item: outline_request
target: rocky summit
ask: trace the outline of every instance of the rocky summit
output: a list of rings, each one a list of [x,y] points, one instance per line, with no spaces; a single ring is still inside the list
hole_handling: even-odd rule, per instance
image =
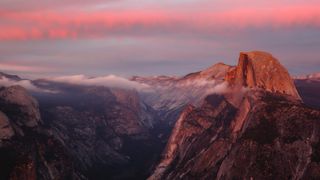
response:
[[[162,158],[149,180],[174,179],[320,179],[319,149],[320,111],[308,107],[302,102],[294,84],[287,71],[279,62],[268,53],[259,52],[240,53],[239,62],[235,69],[228,72],[225,78],[231,88],[236,90],[227,92],[223,95],[211,95],[207,96],[200,107],[188,106],[181,113],[173,129]],[[244,92],[240,93],[240,88],[246,88]],[[237,104],[232,101],[238,99]]]
[[[242,86],[252,88],[261,88],[265,90],[273,92],[277,92],[290,95],[298,99],[301,99],[288,72],[280,63],[279,61],[270,54],[265,52],[257,51],[251,52],[241,52],[240,55],[237,67],[233,70],[227,73],[225,80],[234,86]]]

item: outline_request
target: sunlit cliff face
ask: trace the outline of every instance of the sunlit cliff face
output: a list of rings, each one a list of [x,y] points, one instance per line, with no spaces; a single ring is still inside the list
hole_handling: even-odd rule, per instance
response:
[[[236,1],[210,0],[166,1],[134,0],[112,0],[108,1],[96,0],[91,1],[73,0],[66,2],[56,2],[47,0],[39,2],[34,0],[23,2],[15,0],[0,2],[0,69],[11,73],[26,74],[31,77],[36,77],[40,75],[71,75],[75,74],[98,75],[114,74],[121,75],[141,75],[168,74],[181,75],[196,69],[202,69],[216,61],[223,61],[230,65],[237,52],[258,49],[269,51],[279,57],[292,74],[299,74],[316,70],[320,67],[317,51],[320,45],[319,35],[320,21],[320,2],[315,0],[307,1],[298,0],[293,2],[285,0],[277,1],[264,1],[242,0]]]

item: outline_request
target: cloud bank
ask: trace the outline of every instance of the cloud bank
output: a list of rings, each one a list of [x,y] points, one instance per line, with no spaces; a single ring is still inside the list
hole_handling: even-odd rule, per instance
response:
[[[0,86],[8,87],[13,86],[17,86],[15,85],[21,86],[30,91],[37,92],[50,92],[50,91],[39,88],[32,84],[30,80],[18,80],[20,81],[11,80],[5,77],[1,77],[3,78],[0,78]]]
[[[217,84],[214,86],[206,90],[207,91],[206,94],[225,94],[229,92],[230,92],[231,88],[230,90],[230,87],[229,87],[227,82],[224,82]]]
[[[114,88],[131,89],[135,89],[139,91],[142,91],[150,87],[148,85],[132,81],[129,80],[125,78],[113,75],[110,75],[98,77],[88,77],[84,75],[74,75],[72,76],[64,76],[51,78],[47,78],[46,80],[56,82],[71,84],[77,85],[90,86],[102,86]]]

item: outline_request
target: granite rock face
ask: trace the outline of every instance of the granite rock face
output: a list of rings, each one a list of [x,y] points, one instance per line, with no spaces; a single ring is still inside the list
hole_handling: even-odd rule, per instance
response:
[[[199,72],[191,73],[183,77],[183,79],[187,79],[191,80],[191,79],[196,81],[197,80],[203,79],[210,80],[214,80],[223,79],[229,71],[233,70],[235,67],[228,65],[227,65],[223,63],[217,63],[206,69]]]
[[[240,53],[238,64],[236,68],[228,73],[225,78],[232,86],[242,86],[252,88],[261,88],[268,91],[272,92],[276,92],[290,95],[298,99],[301,99],[288,72],[279,62],[278,60],[274,58],[271,54],[265,52],[257,51],[252,52],[244,52]]]
[[[183,110],[174,127],[162,158],[149,180],[172,179],[319,179],[320,163],[319,159],[320,145],[320,111],[307,106],[302,102],[294,84],[287,71],[278,61],[269,54],[262,52],[240,53],[239,63],[236,68],[230,70],[225,77],[231,90],[221,95],[214,94],[207,96],[200,107],[188,106]]]
[[[14,134],[13,128],[11,126],[8,118],[5,114],[0,111],[0,144],[2,139],[3,140],[10,139]]]
[[[145,77],[141,77],[135,76],[130,80],[149,85],[149,90],[145,92],[140,92],[142,97],[143,101],[157,111],[158,116],[163,123],[163,125],[170,129],[173,127],[174,123],[181,112],[183,108],[190,104],[197,106],[201,105],[201,103],[206,96],[215,92],[221,93],[226,85],[224,82],[224,78],[228,72],[236,68],[222,63],[217,63],[201,71],[191,73],[181,77],[159,76]]]
[[[35,97],[39,100],[40,110],[44,124],[51,129],[52,135],[63,145],[65,150],[73,157],[73,161],[77,170],[83,173],[86,178],[93,179],[116,179],[145,178],[149,172],[150,163],[155,162],[154,158],[159,156],[161,151],[165,144],[160,142],[153,132],[155,124],[152,112],[141,100],[138,93],[134,90],[103,87],[87,86],[79,86],[67,84],[55,84],[60,87],[55,89],[60,92],[53,94],[36,94]],[[53,83],[49,86],[55,86]]]
[[[239,107],[235,107],[222,97],[214,96],[209,96],[201,108],[186,108],[177,122],[166,148],[163,158],[149,179],[231,179],[235,178],[244,179],[301,179],[320,178],[318,173],[320,169],[319,159],[320,111],[306,107],[298,101],[293,101],[291,97],[287,97],[263,91],[247,94]]]
[[[15,86],[0,89],[0,105],[1,103],[0,121],[0,179],[10,179],[14,180],[23,179],[29,180],[40,179],[48,180],[55,179],[67,179],[80,178],[82,173],[78,174],[73,167],[73,162],[70,155],[65,150],[61,143],[60,143],[52,136],[50,134],[49,130],[42,127],[41,123],[40,114],[37,101],[33,98],[21,87]]]
[[[37,126],[40,121],[40,115],[39,111],[38,102],[30,95],[28,93],[25,89],[20,86],[10,86],[12,87],[5,88],[1,88],[0,91],[0,110],[6,113],[11,120],[12,121],[18,126],[22,126],[31,128]]]

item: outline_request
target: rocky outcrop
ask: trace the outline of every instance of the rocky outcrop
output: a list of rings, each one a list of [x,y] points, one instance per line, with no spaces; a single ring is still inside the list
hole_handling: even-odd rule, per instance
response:
[[[298,101],[294,101],[290,96],[287,97],[262,91],[257,91],[247,94],[243,101],[241,106],[237,107],[232,106],[224,97],[210,96],[208,98],[202,107],[193,109],[187,108],[182,114],[180,118],[177,122],[166,148],[163,159],[149,179],[231,179],[235,178],[244,179],[283,179],[320,178],[317,173],[320,169],[318,158],[319,152],[320,112],[306,107]]]
[[[278,61],[269,54],[262,52],[250,52],[248,53],[241,53],[237,67],[227,72],[225,79],[228,83],[230,90],[226,93],[219,96],[215,94],[206,97],[201,107],[190,106],[183,111],[175,125],[173,131],[163,154],[163,158],[148,180],[171,179],[316,179],[320,178],[319,151],[320,111],[306,106],[302,102],[294,84],[287,71]]]
[[[20,86],[10,86],[12,87],[5,88],[1,88],[0,91],[0,110],[6,113],[10,119],[12,121],[18,126],[28,127],[31,128],[37,126],[40,120],[40,114],[38,109],[39,109],[37,101],[32,97],[31,97],[25,89]]]
[[[8,118],[5,114],[0,111],[0,143],[1,145],[1,141],[4,140],[10,139],[14,134],[13,128],[11,126]]]
[[[41,114],[45,125],[51,128],[52,135],[63,145],[67,152],[71,154],[77,170],[84,173],[84,176],[90,179],[98,179],[145,178],[149,172],[150,163],[155,161],[154,158],[159,156],[161,151],[164,146],[152,131],[154,125],[152,112],[141,100],[138,93],[133,90],[115,88],[79,86],[67,84],[51,84],[51,81],[46,84],[50,86],[60,93],[46,94],[36,94],[35,96],[39,101]]]
[[[0,72],[0,79],[5,78],[15,81],[19,81],[22,80],[19,76],[15,75],[5,74],[7,73]]]
[[[70,155],[66,152],[64,147],[52,136],[50,134],[50,130],[44,128],[41,124],[40,114],[37,101],[33,98],[22,87],[15,86],[1,89],[0,92],[0,158],[0,179],[13,179],[11,180],[22,179],[32,180],[39,179],[47,180],[56,179],[65,179],[82,178],[81,173],[77,173],[73,167],[73,162]]]
[[[290,95],[298,99],[301,99],[288,72],[279,62],[278,60],[274,58],[271,54],[265,52],[255,51],[252,52],[244,52],[240,53],[239,61],[237,67],[233,70],[228,73],[225,78],[228,83],[232,86],[241,86],[252,88],[261,88],[268,91],[273,92],[281,93]]]
[[[147,129],[152,128],[154,123],[153,116],[146,111],[145,106],[142,101],[137,91],[133,90],[119,89],[112,88],[111,91],[114,96],[116,101],[115,106],[113,109],[118,110],[114,112],[109,119],[109,124],[114,127],[115,132],[120,135],[131,135],[140,134],[146,131]]]
[[[187,75],[182,78],[184,79],[195,80],[195,81],[200,79],[213,80],[219,80],[224,78],[228,72],[235,68],[235,67],[227,65],[223,63],[217,63],[206,69],[199,72],[192,73]]]
[[[181,114],[173,130],[164,153],[163,158],[152,175],[148,180],[161,179],[176,179],[174,178],[183,179],[185,178],[181,176],[170,177],[170,171],[180,170],[185,171],[181,169],[181,165],[182,166],[193,162],[192,156],[196,156],[203,152],[200,152],[196,155],[195,152],[191,152],[193,148],[198,148],[197,146],[204,143],[207,144],[215,140],[217,136],[211,134],[220,132],[223,128],[219,126],[229,126],[231,118],[234,118],[236,112],[234,107],[229,103],[221,96],[216,95],[212,95],[207,98],[201,109],[190,106],[185,109]],[[221,151],[227,151],[226,147],[220,144]],[[213,136],[207,137],[201,135],[208,133]],[[217,110],[212,110],[214,106]],[[215,152],[219,155],[219,150]]]
[[[226,84],[223,80],[228,72],[236,67],[231,66],[221,63],[217,63],[208,68],[198,72],[191,73],[187,75],[180,77],[157,76],[151,77],[134,77],[130,80],[149,85],[148,91],[144,91],[140,92],[143,100],[151,107],[158,112],[158,116],[165,126],[166,125],[170,129],[174,124],[177,119],[183,108],[189,104],[191,104],[195,106],[199,106],[205,97],[210,94],[215,93],[224,93]]]

